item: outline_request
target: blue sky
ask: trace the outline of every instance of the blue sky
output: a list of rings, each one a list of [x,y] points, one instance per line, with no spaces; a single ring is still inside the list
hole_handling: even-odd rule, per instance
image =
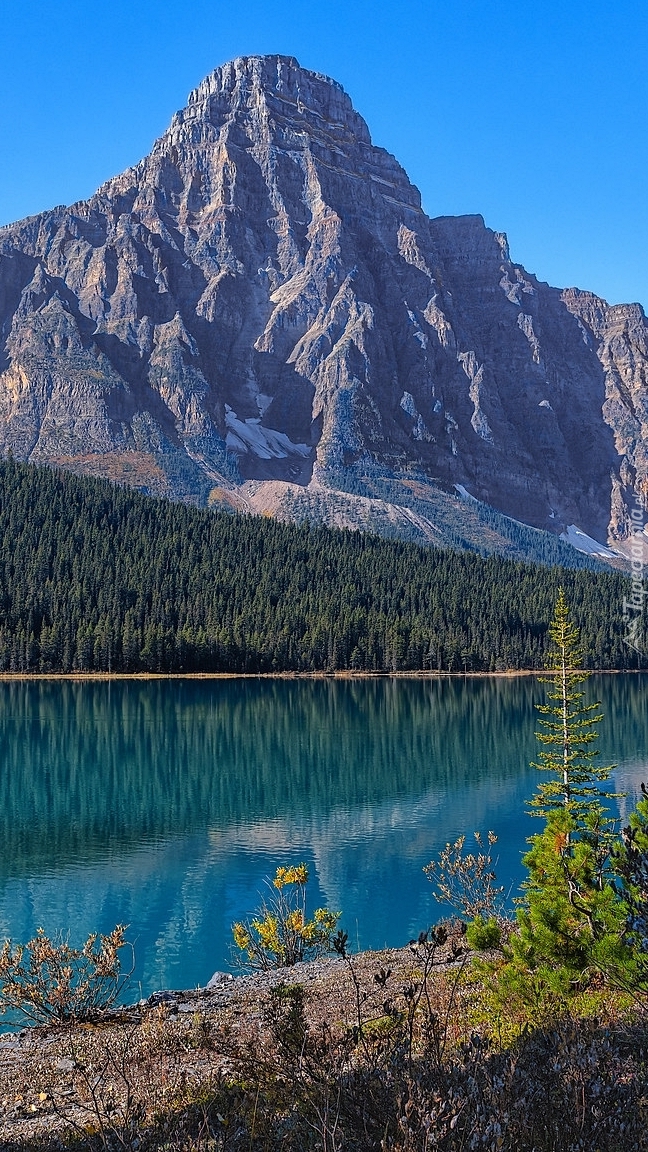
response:
[[[340,80],[369,124],[374,142],[394,152],[420,190],[429,215],[481,212],[489,226],[508,233],[513,258],[550,283],[591,289],[611,302],[638,300],[648,307],[648,11],[643,0],[537,0],[533,3],[508,0],[400,0],[400,4],[355,0],[320,2],[192,0],[190,6],[161,0],[117,0],[101,5],[79,0],[2,0],[0,91],[0,223],[89,196],[100,183],[142,157],[204,74],[236,55],[277,52],[296,56],[302,65]]]

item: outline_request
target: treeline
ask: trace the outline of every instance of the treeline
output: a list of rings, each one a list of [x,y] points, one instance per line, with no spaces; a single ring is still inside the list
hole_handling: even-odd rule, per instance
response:
[[[560,584],[564,586],[580,628],[590,667],[637,668],[639,656],[624,643],[623,600],[630,582],[622,575],[539,567],[496,557],[434,550],[356,533],[211,512],[149,498],[128,489],[5,460],[0,465],[0,671],[247,672],[364,670],[369,671],[480,671],[542,667],[547,628]]]

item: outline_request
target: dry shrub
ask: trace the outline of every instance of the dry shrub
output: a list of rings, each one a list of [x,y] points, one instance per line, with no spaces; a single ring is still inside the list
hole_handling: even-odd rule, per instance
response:
[[[122,974],[119,951],[127,946],[124,925],[117,925],[109,935],[91,934],[81,949],[71,948],[68,937],[51,940],[40,928],[35,937],[26,944],[12,948],[11,941],[6,939],[0,953],[0,1013],[16,1012],[37,1024],[75,1020],[91,1020],[104,1013],[116,1002],[132,971]]]
[[[479,852],[464,852],[465,836],[460,836],[453,844],[447,843],[436,861],[432,861],[422,869],[435,885],[434,897],[441,903],[449,905],[459,915],[469,920],[480,917],[486,920],[501,917],[504,911],[505,899],[504,887],[496,884],[496,870],[497,860],[493,859],[491,849],[497,842],[497,836],[490,830],[487,835],[487,849],[480,832],[473,832]]]

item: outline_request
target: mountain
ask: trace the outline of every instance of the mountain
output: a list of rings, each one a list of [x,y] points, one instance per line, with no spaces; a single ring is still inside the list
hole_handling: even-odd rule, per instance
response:
[[[648,326],[640,304],[611,306],[590,293],[549,287],[510,258],[506,237],[487,228],[480,216],[429,218],[421,209],[420,195],[394,157],[372,144],[367,126],[340,85],[281,56],[239,58],[208,75],[141,163],[103,185],[92,198],[0,228],[0,450],[19,458],[119,480],[153,493],[201,504],[212,502],[299,519],[310,516],[443,543],[452,520],[467,546],[484,547],[484,504],[494,535],[506,535],[507,517],[558,535],[574,525],[589,538],[628,550],[633,511],[648,497]]]

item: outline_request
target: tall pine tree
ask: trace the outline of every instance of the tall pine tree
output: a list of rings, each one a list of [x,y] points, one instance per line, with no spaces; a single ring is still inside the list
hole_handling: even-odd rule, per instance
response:
[[[603,719],[599,703],[587,704],[580,687],[587,679],[577,628],[572,623],[565,595],[561,588],[549,630],[551,645],[547,660],[551,675],[547,704],[539,706],[541,729],[537,734],[541,747],[537,767],[551,776],[540,784],[530,806],[533,814],[545,819],[544,829],[530,839],[530,849],[522,860],[528,870],[524,900],[518,912],[519,934],[513,941],[514,956],[528,970],[542,970],[549,984],[563,986],[580,977],[593,962],[602,963],[623,951],[620,901],[612,883],[611,851],[614,840],[614,823],[604,802],[614,795],[602,787],[614,767],[596,765],[596,725]]]
[[[595,762],[600,753],[592,746],[599,737],[595,726],[603,720],[599,702],[584,704],[585,694],[578,689],[591,675],[583,669],[583,654],[578,630],[572,622],[564,591],[560,588],[549,630],[550,646],[547,658],[547,665],[552,674],[547,696],[550,703],[537,706],[541,716],[541,730],[535,734],[542,747],[535,768],[551,773],[551,779],[541,783],[531,803],[532,813],[546,819],[562,808],[574,822],[574,834],[577,838],[594,819],[605,821],[601,796],[610,794],[597,786],[609,778],[614,765],[599,766]]]

